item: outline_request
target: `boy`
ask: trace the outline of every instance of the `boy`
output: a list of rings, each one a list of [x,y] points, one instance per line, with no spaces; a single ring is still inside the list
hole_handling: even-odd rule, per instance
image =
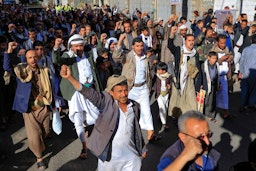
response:
[[[171,81],[172,79],[171,74],[170,74],[167,72],[168,68],[166,63],[162,62],[159,62],[156,67],[156,80],[154,88],[155,93],[159,108],[159,114],[162,125],[161,129],[159,130],[159,134],[168,129],[168,127],[166,124],[168,104],[169,102],[169,96],[171,93]]]
[[[150,72],[151,78],[155,78],[154,77],[156,73],[156,66],[159,61],[158,58],[154,53],[154,52],[153,48],[149,47],[146,52],[146,56],[147,56],[149,62]]]
[[[216,52],[212,51],[210,51],[206,60],[201,66],[203,75],[203,88],[206,92],[205,100],[204,105],[204,113],[209,119],[215,123],[217,123],[216,118],[215,120],[216,114],[215,110],[216,108],[216,94],[219,84],[219,77],[218,75],[219,65],[217,62],[218,58],[218,54]]]
[[[106,87],[106,85],[108,77],[112,75],[113,73],[113,62],[112,64],[109,58],[108,53],[109,51],[105,48],[100,48],[99,50],[98,48],[98,53],[99,57],[96,60],[96,67],[99,74],[101,83],[103,87],[104,90]]]

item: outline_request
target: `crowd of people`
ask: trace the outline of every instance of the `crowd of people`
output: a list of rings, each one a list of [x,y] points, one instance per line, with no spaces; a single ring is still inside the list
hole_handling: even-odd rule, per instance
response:
[[[146,156],[147,149],[146,142],[153,143],[162,138],[160,134],[168,130],[167,121],[167,115],[178,121],[179,133],[179,140],[163,154],[157,170],[177,170],[188,169],[213,170],[217,168],[217,164],[220,154],[211,147],[210,138],[212,134],[206,120],[212,121],[217,124],[216,115],[216,108],[222,109],[223,119],[229,119],[233,117],[229,110],[229,93],[233,93],[233,84],[241,83],[241,102],[240,111],[256,110],[256,22],[248,22],[247,15],[243,12],[235,21],[230,13],[222,24],[224,28],[219,28],[218,19],[211,8],[200,17],[198,11],[193,11],[194,17],[191,21],[183,16],[171,15],[166,22],[161,18],[154,20],[146,12],[142,12],[137,9],[131,13],[127,9],[120,11],[115,5],[112,9],[109,5],[96,6],[84,5],[82,9],[67,8],[63,11],[59,7],[33,12],[27,9],[21,4],[16,5],[0,5],[0,58],[1,64],[0,71],[0,129],[4,131],[14,111],[21,113],[24,120],[29,146],[36,158],[37,165],[39,170],[44,170],[46,166],[43,160],[44,139],[50,136],[50,117],[54,109],[62,113],[67,110],[69,118],[74,125],[81,144],[80,159],[88,159],[88,148],[98,157],[98,170],[111,170],[115,169],[140,170],[142,164],[141,159]],[[150,98],[155,98],[159,108],[159,117],[163,127],[158,131],[154,128],[150,105]],[[205,90],[202,113],[199,112],[197,94],[201,89]],[[147,130],[147,139],[145,143],[140,130]],[[175,151],[178,146],[180,151]],[[94,129],[88,129],[93,125]]]

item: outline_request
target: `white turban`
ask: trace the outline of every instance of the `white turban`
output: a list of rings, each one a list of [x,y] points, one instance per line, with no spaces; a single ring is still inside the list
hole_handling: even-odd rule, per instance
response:
[[[184,24],[183,24],[179,27],[179,31],[181,29],[187,29],[187,26]]]
[[[84,44],[84,39],[81,35],[77,34],[76,34],[72,36],[71,36],[68,41],[68,45],[67,49],[69,50],[71,46],[71,45],[78,44]]]
[[[107,40],[105,46],[106,49],[109,49],[109,45],[113,43],[114,42],[115,43],[119,42],[118,41],[116,38],[112,37],[108,39]]]

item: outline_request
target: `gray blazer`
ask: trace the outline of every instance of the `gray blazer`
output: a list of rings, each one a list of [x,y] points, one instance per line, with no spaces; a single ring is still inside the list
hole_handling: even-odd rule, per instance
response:
[[[119,108],[115,101],[110,94],[104,91],[100,93],[91,88],[87,88],[83,86],[82,90],[80,92],[88,99],[99,109],[100,113],[99,117],[96,121],[94,128],[88,140],[88,144],[87,145],[90,150],[99,158],[104,161],[108,160],[107,156],[111,153],[111,147],[109,148],[115,135],[115,132],[119,116]],[[130,101],[134,104],[132,105],[134,112],[135,116],[134,125],[134,135],[131,140],[133,140],[139,155],[140,156],[145,145],[144,140],[142,136],[141,129],[139,125],[140,109],[139,104],[134,101]]]

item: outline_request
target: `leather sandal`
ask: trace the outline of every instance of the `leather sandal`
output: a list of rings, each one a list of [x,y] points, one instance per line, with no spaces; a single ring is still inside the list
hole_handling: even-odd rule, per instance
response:
[[[82,149],[81,152],[80,156],[78,157],[83,160],[88,159],[87,149]]]
[[[45,165],[44,161],[39,161],[41,162],[37,162],[37,167],[38,171],[44,171],[46,169],[46,165]]]

